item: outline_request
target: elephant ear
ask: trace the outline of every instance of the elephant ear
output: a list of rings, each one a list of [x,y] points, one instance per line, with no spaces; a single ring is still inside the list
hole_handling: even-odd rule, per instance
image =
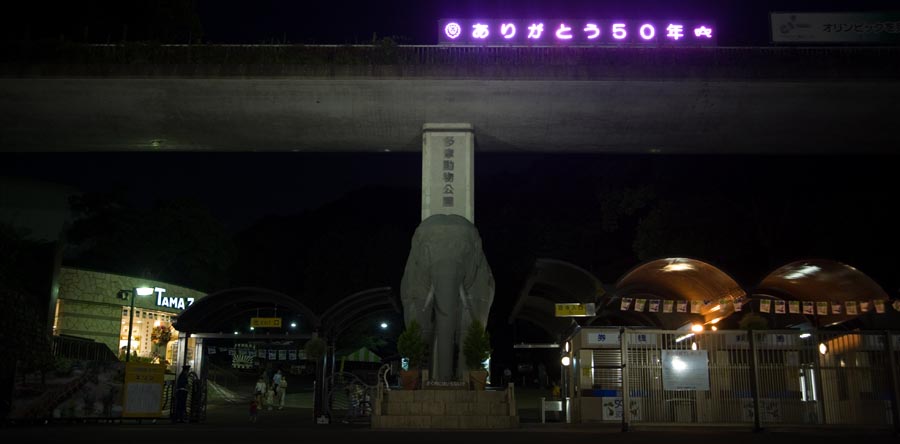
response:
[[[427,328],[430,324],[430,316],[432,301],[431,283],[429,270],[430,256],[428,249],[428,245],[421,232],[417,230],[413,237],[411,248],[402,278],[400,291],[406,326],[414,319],[422,326]]]
[[[467,279],[466,286],[466,291],[468,294],[469,308],[471,317],[480,321],[482,325],[486,326],[495,291],[495,284],[491,269],[485,256],[482,247],[480,237],[476,230],[474,233],[472,262],[469,272],[471,279]]]

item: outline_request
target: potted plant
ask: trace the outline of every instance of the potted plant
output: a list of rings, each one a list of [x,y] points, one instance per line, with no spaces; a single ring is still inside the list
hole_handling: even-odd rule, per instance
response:
[[[151,340],[156,344],[156,348],[154,352],[154,355],[159,358],[159,363],[166,364],[166,352],[167,344],[171,341],[172,333],[171,328],[166,325],[161,325],[154,328],[151,333]]]
[[[425,346],[420,325],[414,319],[399,336],[397,342],[397,348],[399,355],[408,359],[408,370],[401,370],[401,379],[403,388],[408,389],[413,389],[417,386],[419,377],[419,368],[425,356]]]
[[[483,390],[486,384],[488,373],[483,364],[490,356],[492,351],[490,345],[490,337],[484,326],[477,320],[473,320],[466,332],[463,343],[463,354],[469,373],[469,383],[472,388],[478,390]]]

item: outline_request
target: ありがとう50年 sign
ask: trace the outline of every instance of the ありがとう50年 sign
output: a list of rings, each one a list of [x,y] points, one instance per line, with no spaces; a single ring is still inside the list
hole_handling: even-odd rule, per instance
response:
[[[498,45],[517,46],[658,46],[681,47],[715,46],[718,29],[713,21],[687,20],[614,20],[556,19],[552,20],[440,19],[439,24],[439,43],[443,45],[474,46]]]

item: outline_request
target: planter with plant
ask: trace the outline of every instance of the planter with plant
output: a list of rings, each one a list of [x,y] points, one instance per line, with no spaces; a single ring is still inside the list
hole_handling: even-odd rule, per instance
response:
[[[488,373],[483,364],[490,356],[492,350],[490,344],[490,337],[484,326],[477,320],[473,320],[466,332],[464,339],[462,352],[469,372],[468,377],[470,386],[476,390],[483,390],[486,384]]]
[[[401,379],[403,388],[408,389],[415,389],[418,384],[420,367],[425,356],[425,343],[422,336],[421,328],[417,321],[412,321],[400,335],[397,341],[397,349],[400,356],[408,359],[408,370],[401,370]]]
[[[170,327],[165,325],[161,325],[154,328],[151,333],[151,340],[155,345],[154,356],[158,358],[159,363],[164,364],[168,364],[166,357],[166,350],[168,342],[170,342],[172,337],[172,332]]]

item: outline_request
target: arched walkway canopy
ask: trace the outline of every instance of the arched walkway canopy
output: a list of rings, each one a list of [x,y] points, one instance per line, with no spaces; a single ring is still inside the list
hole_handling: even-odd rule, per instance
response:
[[[282,293],[262,288],[248,287],[242,287],[223,290],[211,294],[195,302],[178,316],[173,326],[179,331],[193,334],[200,333],[215,333],[228,328],[239,318],[255,316],[258,310],[272,308],[302,317],[301,326],[305,329],[314,331],[318,329],[319,323],[318,317],[307,307],[296,299]]]
[[[889,296],[878,284],[864,273],[850,265],[827,259],[808,259],[793,262],[778,268],[766,276],[757,286],[753,293],[755,298],[768,297],[775,299],[820,302],[837,302],[843,304],[847,301],[857,301],[888,300]],[[790,326],[784,323],[798,324],[807,322],[823,327],[845,322],[856,317],[847,315],[845,310],[842,315],[807,316],[799,315],[778,315],[781,325],[773,325],[772,327]]]
[[[549,337],[555,340],[573,324],[573,318],[555,318],[555,303],[593,303],[598,305],[599,300],[605,293],[601,283],[589,272],[569,262],[546,258],[538,258],[535,263],[508,318],[508,324],[513,325],[517,319],[525,320],[545,331]]]
[[[320,333],[333,340],[343,334],[346,330],[357,322],[378,313],[384,313],[403,314],[399,299],[391,287],[378,287],[358,292],[344,298],[334,304],[321,315]]]
[[[702,322],[708,324],[713,324],[734,312],[733,302],[744,297],[746,293],[728,274],[716,267],[700,260],[688,258],[666,258],[656,260],[637,266],[622,277],[615,286],[615,293],[608,303],[607,310],[619,310],[621,298],[635,298],[669,300],[701,301],[703,305],[699,314],[684,313],[644,313],[647,319],[653,321],[651,326],[666,329],[678,329],[692,322]]]

